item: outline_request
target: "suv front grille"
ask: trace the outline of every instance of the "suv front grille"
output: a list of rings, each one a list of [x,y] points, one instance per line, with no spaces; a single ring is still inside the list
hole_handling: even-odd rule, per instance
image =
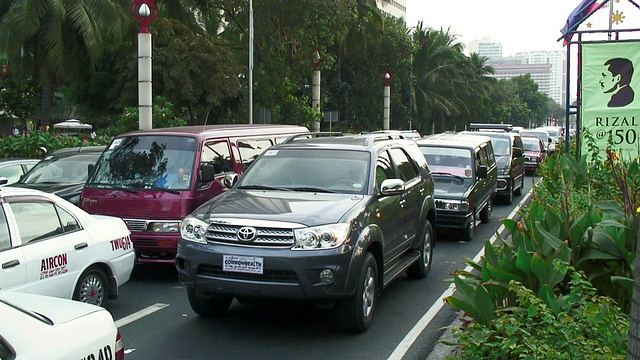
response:
[[[287,270],[273,270],[265,269],[263,274],[258,274],[222,271],[222,266],[201,264],[198,268],[198,274],[200,275],[243,280],[272,282],[291,283],[295,283],[299,282],[297,274],[293,271]]]
[[[285,247],[290,247],[294,245],[293,233],[293,229],[289,228],[255,227],[252,227],[256,230],[257,234],[255,239],[251,241],[244,241],[240,240],[237,234],[239,230],[245,226],[222,224],[211,224],[208,228],[205,236],[208,242],[226,243],[250,246],[262,246]]]

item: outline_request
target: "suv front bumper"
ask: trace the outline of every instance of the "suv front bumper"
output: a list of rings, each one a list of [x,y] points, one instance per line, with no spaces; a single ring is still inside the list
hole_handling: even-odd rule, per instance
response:
[[[202,244],[181,240],[178,245],[178,252],[175,263],[181,283],[194,289],[203,296],[218,295],[242,298],[270,298],[312,300],[329,300],[347,297],[355,293],[356,278],[349,278],[350,273],[357,276],[360,271],[350,271],[350,267],[362,262],[362,257],[354,256],[354,252],[347,246],[326,250],[293,250],[280,248],[276,249],[266,248],[233,246],[222,244]],[[223,271],[223,255],[254,257],[258,256],[263,259],[263,274]],[[324,270],[330,270],[334,278],[329,281],[320,279],[320,273]]]

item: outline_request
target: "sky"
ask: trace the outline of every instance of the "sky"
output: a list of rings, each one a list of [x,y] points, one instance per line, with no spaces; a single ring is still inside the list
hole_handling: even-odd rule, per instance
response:
[[[458,41],[468,46],[469,42],[488,36],[492,41],[502,44],[503,56],[512,56],[518,52],[541,51],[566,51],[561,42],[556,40],[562,36],[561,31],[571,13],[583,0],[536,0],[526,2],[522,0],[407,0],[407,25],[411,27],[422,21],[424,26],[438,29],[442,28],[458,35]],[[622,21],[611,26],[623,28],[637,28],[640,23],[640,9],[635,8],[628,0],[611,0],[614,12],[621,13]],[[579,30],[605,30],[609,27],[608,20],[611,8],[604,8],[599,10],[580,26]],[[587,23],[591,23],[591,28],[587,28]]]

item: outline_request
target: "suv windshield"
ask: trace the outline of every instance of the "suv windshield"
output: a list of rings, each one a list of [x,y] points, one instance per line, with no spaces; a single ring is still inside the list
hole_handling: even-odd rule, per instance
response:
[[[96,167],[95,174],[87,186],[145,189],[166,189],[185,190],[189,189],[192,177],[195,157],[198,143],[194,137],[157,135],[144,135],[140,136],[129,136],[115,139],[111,144]]]
[[[529,138],[523,137],[522,140],[523,138],[524,149],[527,151],[534,151],[539,152],[540,150],[540,143],[538,138]]]
[[[464,149],[460,149],[445,147],[440,147],[420,146],[421,151],[425,156],[430,169],[433,175],[437,176],[440,173],[454,175],[459,177],[468,178],[472,178],[472,163],[470,150]]]
[[[272,188],[282,190],[307,191],[317,191],[364,194],[367,188],[367,182],[369,178],[369,166],[370,158],[367,152],[339,150],[299,149],[281,149],[279,150],[268,150],[253,164],[242,177],[238,184],[238,188]]]
[[[101,153],[79,153],[62,157],[50,156],[37,163],[25,176],[20,182],[26,184],[61,183],[69,184],[70,183],[81,183],[86,181],[88,176],[88,165],[95,164]]]

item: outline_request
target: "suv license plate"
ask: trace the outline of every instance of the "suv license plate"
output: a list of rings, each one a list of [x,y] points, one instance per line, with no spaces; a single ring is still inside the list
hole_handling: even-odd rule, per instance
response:
[[[237,272],[259,274],[263,274],[263,269],[264,259],[261,257],[250,257],[230,255],[223,255],[223,271]]]

